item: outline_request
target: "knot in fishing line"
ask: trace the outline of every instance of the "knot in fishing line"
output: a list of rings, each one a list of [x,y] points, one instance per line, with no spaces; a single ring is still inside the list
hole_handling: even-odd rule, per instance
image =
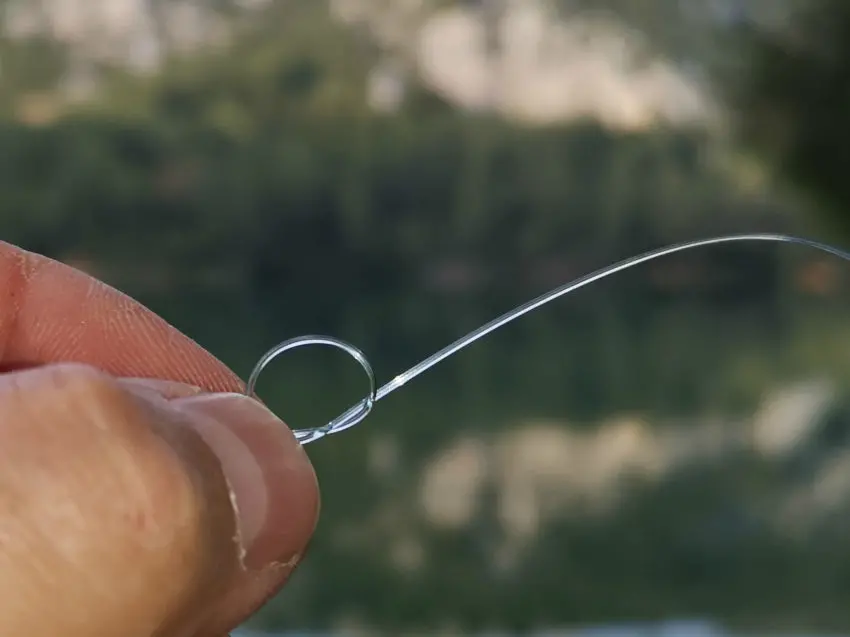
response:
[[[256,384],[261,374],[272,361],[285,352],[300,347],[315,345],[330,346],[346,352],[359,363],[369,379],[369,392],[366,397],[323,426],[293,431],[300,444],[306,444],[353,427],[367,418],[371,413],[375,403],[405,385],[409,381],[478,340],[511,322],[559,298],[612,275],[646,262],[682,251],[719,244],[737,242],[770,242],[800,245],[835,256],[845,261],[850,261],[850,253],[836,247],[810,239],[778,234],[739,234],[705,239],[676,244],[658,249],[612,264],[541,295],[481,326],[415,365],[378,389],[372,367],[365,355],[354,345],[330,336],[310,335],[297,337],[283,342],[269,350],[256,364],[247,382],[246,395],[255,395]]]

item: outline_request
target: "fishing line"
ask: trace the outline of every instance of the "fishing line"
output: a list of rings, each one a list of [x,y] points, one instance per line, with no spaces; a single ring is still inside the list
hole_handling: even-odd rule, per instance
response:
[[[287,351],[300,347],[315,345],[332,347],[346,352],[359,363],[369,379],[369,392],[366,397],[323,426],[293,431],[297,440],[303,444],[307,444],[357,425],[368,417],[376,403],[426,371],[482,338],[521,317],[557,299],[605,278],[633,267],[665,256],[691,249],[733,242],[770,242],[801,245],[850,261],[850,252],[813,240],[781,234],[740,234],[704,239],[681,243],[650,251],[605,267],[554,289],[531,300],[481,326],[401,373],[378,389],[374,372],[365,354],[352,344],[333,337],[317,335],[306,335],[287,340],[269,350],[256,364],[247,382],[246,393],[253,397],[257,382],[262,373],[273,360]]]

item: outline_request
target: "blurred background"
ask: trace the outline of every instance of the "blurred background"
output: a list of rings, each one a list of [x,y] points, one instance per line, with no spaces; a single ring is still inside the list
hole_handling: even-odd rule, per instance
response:
[[[152,307],[244,376],[267,347],[302,333],[328,333],[359,345],[384,381],[496,314],[604,264],[670,242],[742,231],[784,231],[850,245],[850,2],[833,0],[1,0],[0,11],[0,237],[94,273]],[[850,634],[850,321],[847,265],[799,247],[738,244],[675,255],[580,291],[478,343],[381,402],[364,425],[309,447],[323,488],[323,516],[310,552],[291,584],[245,630],[279,634],[400,635],[779,635]],[[259,393],[294,427],[319,426],[364,396],[365,380],[343,353],[320,349],[297,350],[274,364],[260,382]]]

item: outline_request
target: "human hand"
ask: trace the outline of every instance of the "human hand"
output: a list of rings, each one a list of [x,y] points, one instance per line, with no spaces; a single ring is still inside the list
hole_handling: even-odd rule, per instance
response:
[[[287,427],[256,401],[237,394],[244,388],[237,376],[189,339],[128,297],[72,268],[0,242],[0,635],[40,637],[221,637],[240,624],[282,586],[300,558],[315,527],[320,504],[313,467]]]

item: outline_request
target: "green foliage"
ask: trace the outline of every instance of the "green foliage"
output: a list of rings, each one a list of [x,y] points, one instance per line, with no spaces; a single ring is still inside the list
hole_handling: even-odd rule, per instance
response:
[[[33,37],[14,41],[0,36],[0,116],[10,117],[20,108],[19,97],[33,94],[51,94],[68,69],[66,53],[65,48],[53,40],[43,37]]]
[[[308,113],[315,117],[350,117],[365,109],[365,79],[373,55],[368,43],[349,29],[327,20],[327,2],[298,0],[294,2],[273,2],[269,10],[234,21],[229,43],[170,58],[162,71],[145,82],[116,69],[106,87],[106,93],[94,106],[97,112],[123,116],[129,113],[142,114],[179,127],[209,125],[235,137],[253,137],[268,134],[269,130]]]
[[[801,3],[799,12],[783,29],[750,29],[741,34],[748,51],[752,54],[752,65],[745,66],[732,93],[743,139],[775,168],[779,175],[789,179],[816,201],[827,214],[822,218],[831,227],[850,237],[850,182],[846,177],[845,168],[850,161],[850,94],[847,89],[850,84],[850,4],[841,0],[812,0]]]
[[[179,126],[169,117],[129,120],[70,118],[48,128],[28,129],[8,124],[0,130],[3,169],[0,173],[0,228],[7,239],[30,243],[37,235],[39,247],[50,252],[85,251],[115,264],[145,257],[155,245],[159,261],[194,270],[239,263],[251,273],[241,284],[263,287],[263,281],[298,283],[294,273],[306,268],[323,284],[345,286],[421,271],[447,258],[460,257],[493,268],[514,268],[530,257],[538,259],[568,255],[575,261],[627,253],[704,231],[716,232],[751,226],[765,218],[762,202],[739,193],[705,155],[705,140],[674,132],[615,136],[593,125],[547,130],[519,130],[499,122],[470,120],[455,115],[414,120],[406,117],[376,118],[354,115],[344,120],[295,115],[258,135],[244,137],[200,121]],[[780,224],[784,212],[774,206],[771,224]],[[323,246],[321,257],[311,246]]]

